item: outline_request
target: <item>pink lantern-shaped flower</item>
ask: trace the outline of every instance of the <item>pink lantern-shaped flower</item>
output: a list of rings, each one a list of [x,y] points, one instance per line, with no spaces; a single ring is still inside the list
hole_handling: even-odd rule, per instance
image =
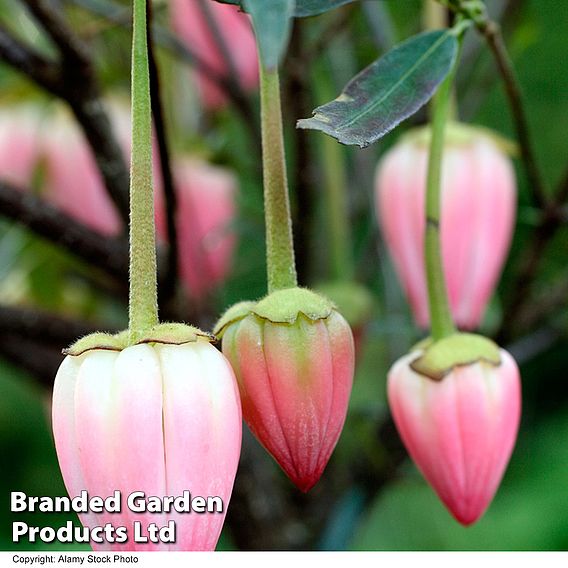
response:
[[[442,169],[441,210],[441,247],[449,300],[454,320],[461,329],[472,329],[479,326],[502,269],[510,244],[515,221],[516,189],[514,172],[510,160],[492,136],[483,130],[450,123],[447,130]],[[428,328],[429,316],[424,262],[425,196],[429,130],[424,130],[407,136],[385,155],[378,167],[376,178],[376,199],[378,220],[397,272],[419,327]]]
[[[444,376],[435,380],[414,369],[417,360],[422,354],[421,350],[414,351],[398,360],[388,374],[388,399],[395,424],[411,457],[453,516],[462,524],[468,525],[478,520],[488,507],[499,485],[513,450],[520,419],[521,397],[519,371],[513,358],[502,349],[497,352],[500,361],[497,365],[481,359],[474,363],[455,366]]]
[[[190,294],[194,297],[201,297],[225,279],[230,269],[235,240],[231,224],[235,217],[235,201],[237,189],[237,182],[234,176],[229,170],[194,159],[181,159],[175,164],[174,173],[177,195],[177,206],[176,223],[178,232],[180,275]],[[156,216],[158,235],[166,240],[166,226],[163,195],[156,192]]]
[[[255,89],[258,84],[258,63],[255,38],[248,17],[244,14],[239,12],[236,6],[224,5],[208,0],[202,4],[199,0],[171,0],[170,6],[172,26],[194,54],[221,76],[228,77],[231,73],[226,57],[230,57],[235,76],[245,90]],[[215,109],[227,103],[227,97],[215,82],[202,71],[197,71],[197,78],[203,104],[208,108]],[[208,21],[204,10],[208,11],[216,26],[220,37],[224,40],[228,49],[226,55],[216,40],[216,33]]]
[[[241,409],[233,371],[223,355],[205,339],[179,345],[154,344],[138,344],[119,351],[93,349],[81,354],[67,356],[59,369],[55,382],[53,400],[53,429],[60,466],[69,495],[74,498],[84,489],[91,496],[108,497],[118,490],[122,496],[121,513],[80,514],[83,525],[91,528],[108,524],[127,527],[129,538],[126,543],[92,544],[97,550],[214,550],[220,533],[231,494],[241,448]],[[186,489],[193,497],[220,497],[224,505],[222,513],[171,512],[167,513],[132,512],[126,505],[127,496],[135,491],[143,491],[147,497],[181,496]],[[176,542],[171,544],[133,542],[134,522],[140,522],[145,535],[150,522],[163,527],[173,520],[176,527]]]

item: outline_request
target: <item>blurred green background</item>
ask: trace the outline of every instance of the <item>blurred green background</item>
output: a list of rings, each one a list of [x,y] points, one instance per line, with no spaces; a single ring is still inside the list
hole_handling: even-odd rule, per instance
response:
[[[265,468],[291,513],[281,512],[287,528],[276,546],[268,534],[253,542],[237,532],[239,524],[229,516],[219,548],[278,547],[329,550],[562,550],[568,549],[568,324],[566,302],[555,307],[531,329],[507,330],[507,346],[520,361],[523,384],[523,418],[517,446],[499,492],[486,515],[472,528],[463,528],[449,515],[402,451],[398,439],[386,421],[385,380],[389,365],[422,336],[415,327],[378,234],[372,201],[374,168],[380,155],[409,127],[424,118],[420,113],[377,144],[365,150],[340,149],[346,161],[356,279],[373,294],[375,309],[366,327],[346,426],[324,478],[309,496],[300,496],[250,437],[246,439],[259,468]],[[298,110],[293,103],[292,73],[301,73],[310,109],[322,102],[318,73],[330,77],[336,94],[353,74],[374,60],[386,47],[420,30],[421,3],[417,0],[370,1],[299,22],[292,41],[316,46],[318,38],[344,12],[345,24],[307,64],[292,57],[283,69],[285,115],[292,197],[296,222],[307,228],[308,240],[296,244],[303,249],[302,284],[311,285],[326,279],[329,273],[323,181],[322,133],[306,133],[311,205],[309,215],[301,208],[307,196],[298,194],[297,155],[299,140],[293,128]],[[238,217],[234,223],[238,244],[230,277],[214,293],[209,305],[214,318],[235,301],[258,298],[265,293],[264,238],[259,163],[246,125],[231,105],[211,114],[203,111],[191,89],[180,89],[178,77],[187,70],[185,65],[162,48],[158,54],[173,147],[234,169],[239,179]],[[568,2],[557,0],[487,0],[491,13],[504,14],[503,29],[524,93],[534,147],[548,186],[554,188],[564,173],[568,159]],[[16,515],[9,512],[9,490],[20,490],[32,495],[65,495],[49,426],[50,388],[6,358],[0,358],[0,550],[15,549],[10,532],[14,520],[60,527],[69,517],[65,515]],[[125,326],[125,304],[90,283],[88,267],[8,218],[0,218],[0,302],[49,310],[105,326]],[[470,33],[458,79],[458,98],[461,117],[515,139],[510,113],[490,56],[474,33]],[[98,75],[105,92],[129,94],[129,32],[70,2],[59,2],[76,30],[92,47]],[[497,293],[489,309],[483,331],[491,336],[503,327],[503,304],[519,285],[518,271],[539,215],[532,205],[522,165],[516,162],[519,182],[518,222],[511,253]],[[529,301],[537,305],[568,278],[568,239],[563,225],[545,249]],[[0,105],[27,100],[49,107],[52,99],[0,60]],[[52,49],[17,0],[0,0],[0,23],[48,54]],[[154,4],[157,20],[167,27],[167,2]],[[61,545],[23,543],[24,550],[61,549]],[[239,519],[255,514],[238,499]],[[249,96],[254,109],[259,107],[255,92]]]

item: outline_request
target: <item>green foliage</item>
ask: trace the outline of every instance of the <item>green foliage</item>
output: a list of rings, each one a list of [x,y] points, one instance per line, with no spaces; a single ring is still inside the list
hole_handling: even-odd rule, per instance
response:
[[[376,141],[418,110],[431,98],[438,86],[449,72],[457,54],[458,43],[454,34],[448,30],[423,33],[402,43],[365,69],[349,82],[337,99],[315,109],[313,118],[298,121],[298,127],[319,130],[336,138],[339,142],[364,147]]]
[[[291,25],[291,18],[294,10],[295,0],[271,0],[270,4],[264,0],[246,0],[245,5],[253,20],[261,60],[265,68],[270,70],[276,68],[287,47]]]
[[[487,513],[476,525],[466,528],[459,525],[444,508],[433,492],[416,473],[404,480],[393,483],[373,502],[368,513],[357,529],[352,545],[357,550],[546,550],[563,549],[568,541],[565,529],[568,522],[568,495],[565,490],[568,459],[568,448],[565,443],[568,432],[568,408],[564,408],[563,414],[547,420],[531,434],[525,432],[518,445],[505,480]]]

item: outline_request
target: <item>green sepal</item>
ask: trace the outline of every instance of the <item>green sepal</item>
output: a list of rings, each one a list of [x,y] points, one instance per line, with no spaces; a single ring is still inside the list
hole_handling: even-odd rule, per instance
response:
[[[499,366],[501,362],[499,347],[491,340],[482,336],[468,333],[457,333],[437,341],[425,340],[420,343],[422,352],[410,365],[414,371],[436,381],[440,381],[453,370],[457,367],[483,362],[492,366]]]
[[[315,321],[328,318],[336,307],[330,300],[308,289],[296,287],[287,289],[279,290],[270,294],[258,302],[252,310],[254,314],[263,319],[276,323],[281,323],[294,324],[300,313],[311,321]]]
[[[246,301],[235,304],[226,311],[214,327],[214,334],[221,339],[229,326],[238,322],[252,313],[259,318],[275,323],[294,324],[301,314],[311,321],[315,321],[328,318],[336,307],[330,300],[308,289],[296,287],[275,291],[257,302]]]
[[[124,349],[128,346],[128,335],[127,331],[123,331],[117,334],[110,334],[102,332],[97,332],[83,337],[61,352],[65,355],[78,356],[90,350],[103,350],[120,351]]]
[[[376,304],[373,296],[367,288],[356,282],[350,281],[332,281],[318,284],[315,289],[333,302],[352,328],[356,328],[368,322],[371,318]]]
[[[222,337],[228,326],[241,320],[250,314],[257,303],[253,301],[244,301],[236,304],[227,309],[215,325],[213,332],[218,338],[222,338]]]
[[[453,121],[447,123],[444,138],[446,146],[462,146],[471,144],[475,139],[484,138],[488,139],[504,153],[509,156],[514,158],[518,157],[520,153],[518,145],[513,141],[498,133],[486,127],[473,125]],[[431,131],[430,125],[412,129],[403,135],[401,141],[413,143],[428,148],[430,147]]]
[[[155,326],[146,332],[137,339],[136,344],[151,343],[178,345],[195,342],[199,340],[205,340],[209,342],[217,341],[214,335],[203,331],[195,327],[180,323],[162,323]]]
[[[121,351],[132,345],[145,344],[162,344],[179,345],[204,340],[211,342],[215,341],[215,337],[194,327],[179,323],[162,323],[153,327],[136,338],[134,342],[129,341],[129,331],[126,330],[113,335],[99,332],[82,337],[69,347],[63,350],[63,355],[78,356],[92,350],[102,350]]]

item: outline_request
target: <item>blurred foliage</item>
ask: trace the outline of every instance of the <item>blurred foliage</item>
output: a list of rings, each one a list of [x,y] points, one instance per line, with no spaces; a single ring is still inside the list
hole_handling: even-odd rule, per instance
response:
[[[565,378],[568,363],[566,307],[556,310],[551,319],[561,337],[522,365],[524,396],[523,420],[518,445],[503,483],[487,515],[474,527],[464,529],[453,520],[408,460],[396,472],[389,470],[391,457],[376,427],[388,417],[385,396],[385,378],[389,365],[419,338],[384,248],[377,239],[372,190],[374,170],[378,157],[409,126],[422,118],[420,114],[365,151],[344,149],[349,182],[354,254],[358,279],[372,291],[379,307],[364,336],[347,424],[326,475],[337,475],[342,491],[332,503],[314,546],[322,549],[407,550],[455,550],[459,549],[554,550],[568,548],[568,388]],[[257,150],[242,119],[231,106],[211,114],[202,110],[186,66],[165,50],[158,51],[171,141],[178,152],[194,153],[235,170],[239,178],[238,216],[233,225],[239,238],[230,278],[214,293],[216,315],[237,301],[258,298],[265,293],[264,231],[261,177]],[[502,24],[524,92],[536,153],[551,188],[565,171],[568,154],[568,75],[565,71],[568,30],[568,3],[555,0],[511,0],[510,21]],[[32,495],[65,495],[49,427],[49,393],[5,360],[0,360],[0,454],[2,458],[0,504],[0,549],[13,549],[10,524],[15,520],[58,527],[69,518],[64,514],[39,517],[9,514],[9,490],[20,490]],[[86,266],[12,222],[0,222],[0,302],[18,305],[30,305],[111,325],[125,325],[125,304],[90,283]],[[386,48],[373,30],[374,14],[391,18],[382,24],[398,42],[420,29],[420,0],[388,0],[349,7],[349,25],[335,36],[316,62],[331,76],[336,91]],[[98,76],[106,92],[128,94],[130,32],[64,1],[74,27],[88,42],[95,57]],[[486,49],[480,49],[470,67],[460,69],[458,99],[471,105],[460,110],[478,122],[514,140],[514,131],[501,85]],[[536,219],[521,164],[517,163],[520,184],[518,225],[506,271],[485,322],[487,331],[499,326],[503,300],[519,285],[514,279]],[[312,243],[300,243],[311,250],[310,275],[314,282],[326,278],[325,225],[321,170],[326,167],[317,151],[319,133],[309,133],[315,206]],[[546,292],[552,284],[568,276],[568,238],[563,227],[546,252],[536,283],[536,290]],[[16,0],[0,0],[0,21],[48,55],[52,48]],[[22,100],[47,101],[47,97],[22,76],[0,63],[0,105]],[[317,40],[336,12],[301,22],[307,42]],[[285,91],[288,154],[291,173],[295,164],[293,120]],[[236,545],[226,529],[218,547],[231,550]],[[164,25],[168,25],[164,3],[158,3],[155,17]],[[23,544],[22,548],[63,548],[59,546]],[[374,473],[386,471],[385,478],[373,485]],[[317,90],[309,87],[314,109]],[[469,44],[475,52],[479,40],[471,39]],[[257,96],[252,94],[253,109],[257,108]],[[306,223],[301,210],[296,218]],[[309,78],[309,67],[300,69]]]

